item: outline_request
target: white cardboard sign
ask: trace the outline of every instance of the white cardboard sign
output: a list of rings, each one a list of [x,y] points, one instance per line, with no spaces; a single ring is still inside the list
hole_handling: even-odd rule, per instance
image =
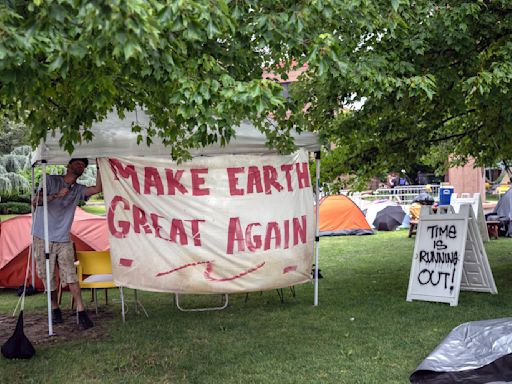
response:
[[[474,193],[472,197],[467,194],[463,194],[459,198],[456,193],[452,193],[451,198],[450,204],[454,209],[456,213],[458,213],[462,204],[469,204],[472,206],[474,215],[476,218],[478,227],[483,241],[486,242],[490,240],[485,219],[481,197],[480,193]]]
[[[460,289],[497,293],[492,275],[480,234],[476,225],[476,221],[469,205],[465,204],[460,207],[459,213],[455,213],[451,207],[444,210],[440,208],[438,213],[433,213],[430,207],[423,207],[420,216],[418,226],[407,295],[407,301],[418,300],[441,302],[448,303],[452,306],[457,306]]]
[[[468,208],[469,215],[468,228],[468,237],[466,243],[464,258],[463,269],[461,279],[461,289],[467,291],[488,292],[492,294],[496,294],[497,290],[485,249],[482,238],[479,230],[478,221],[473,214],[473,210]]]

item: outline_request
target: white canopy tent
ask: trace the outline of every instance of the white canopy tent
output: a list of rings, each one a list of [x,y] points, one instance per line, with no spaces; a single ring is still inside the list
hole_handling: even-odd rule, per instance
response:
[[[93,139],[89,142],[85,142],[75,146],[72,156],[59,146],[59,134],[47,138],[32,154],[32,164],[41,163],[45,160],[47,164],[66,164],[71,157],[80,158],[88,158],[93,160],[98,157],[135,156],[148,157],[169,158],[170,148],[165,146],[156,136],[153,142],[149,148],[145,143],[137,144],[137,133],[132,132],[131,128],[133,124],[139,124],[143,129],[148,127],[149,116],[140,110],[136,112],[125,112],[125,119],[120,119],[117,113],[111,113],[103,121],[93,124],[91,129],[94,135]],[[217,143],[201,148],[191,150],[191,156],[211,156],[227,154],[276,154],[275,150],[269,149],[266,145],[266,136],[248,121],[243,121],[241,125],[235,128],[236,135],[224,148]],[[305,132],[300,134],[291,133],[297,147],[312,152],[320,151],[316,133]]]
[[[93,139],[89,142],[84,142],[76,146],[71,155],[59,146],[59,132],[52,136],[47,137],[32,154],[32,166],[41,165],[43,173],[43,205],[45,232],[45,246],[47,269],[49,269],[49,252],[46,191],[46,164],[67,164],[70,158],[87,158],[91,160],[103,157],[116,157],[129,156],[163,158],[170,158],[170,149],[155,137],[150,147],[143,143],[137,144],[137,133],[132,132],[132,126],[136,124],[143,128],[148,128],[149,116],[142,111],[138,110],[133,112],[127,112],[122,120],[116,112],[112,112],[103,121],[92,124]],[[237,154],[267,155],[278,153],[266,146],[267,137],[248,121],[244,121],[240,126],[235,128],[236,134],[225,147],[218,144],[213,144],[203,148],[190,150],[192,157]],[[316,206],[318,206],[318,186],[320,163],[320,147],[316,134],[307,132],[300,134],[292,131],[292,136],[297,147],[316,154]],[[318,217],[316,217],[316,235],[314,285],[314,306],[318,305],[318,250],[319,246],[318,225]],[[49,334],[53,335],[51,316],[50,292],[48,292],[48,304]],[[47,286],[49,286],[49,273],[47,273]]]

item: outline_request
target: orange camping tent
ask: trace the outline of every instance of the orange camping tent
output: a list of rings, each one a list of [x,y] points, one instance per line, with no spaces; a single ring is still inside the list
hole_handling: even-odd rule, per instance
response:
[[[32,241],[31,232],[32,218],[31,214],[27,214],[14,217],[0,223],[0,287],[9,288],[17,288],[22,285],[25,277],[29,249]],[[71,238],[74,243],[77,250],[109,250],[109,245],[107,223],[105,218],[87,213],[81,209],[77,208],[71,230]],[[42,290],[43,286],[41,281],[36,275],[35,282],[35,288]],[[29,271],[28,283],[31,281],[31,271]]]
[[[373,231],[359,207],[348,197],[344,195],[333,195],[323,198],[319,203],[320,210],[319,223],[320,236],[362,235],[373,234]]]

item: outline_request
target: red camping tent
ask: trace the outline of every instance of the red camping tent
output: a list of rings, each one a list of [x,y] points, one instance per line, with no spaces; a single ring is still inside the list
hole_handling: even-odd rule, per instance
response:
[[[372,230],[360,208],[348,197],[344,195],[331,195],[322,199],[319,204],[320,208],[319,223],[320,236],[360,235],[373,234]]]
[[[27,263],[27,259],[30,245],[32,240],[31,236],[32,214],[17,216],[0,223],[0,287],[9,288],[17,288],[23,284]],[[105,218],[87,213],[81,209],[77,208],[71,230],[71,237],[75,244],[77,250],[109,250],[109,245],[107,223]],[[35,288],[42,289],[43,287],[41,280],[36,276],[35,283]],[[31,275],[29,270],[29,282]]]

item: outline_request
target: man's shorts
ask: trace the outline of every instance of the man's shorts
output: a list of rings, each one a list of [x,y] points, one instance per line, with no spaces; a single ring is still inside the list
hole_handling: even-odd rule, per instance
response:
[[[52,291],[56,290],[55,265],[58,263],[61,286],[72,283],[77,283],[78,279],[76,274],[75,257],[73,242],[49,242],[49,247],[50,289]],[[41,279],[46,287],[46,269],[45,246],[45,241],[33,236],[33,247],[32,251],[36,262],[36,270],[38,275]]]

